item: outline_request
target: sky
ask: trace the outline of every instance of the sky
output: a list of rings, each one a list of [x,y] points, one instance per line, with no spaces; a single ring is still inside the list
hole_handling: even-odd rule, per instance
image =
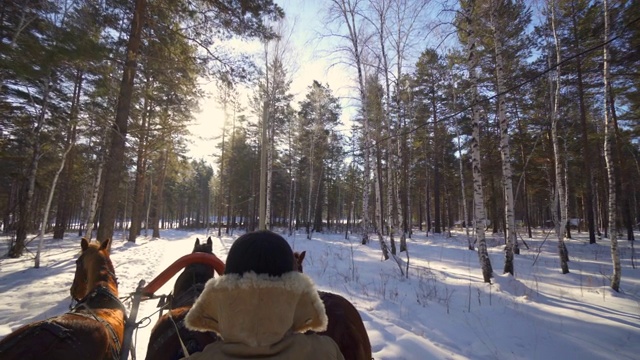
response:
[[[286,238],[294,250],[307,252],[303,268],[320,290],[337,293],[345,297],[359,310],[372,345],[373,357],[377,360],[482,359],[582,359],[637,359],[640,352],[640,270],[631,268],[631,253],[628,241],[620,241],[622,264],[621,293],[616,293],[607,285],[611,271],[609,243],[604,239],[590,245],[584,235],[575,233],[567,242],[571,274],[560,273],[556,242],[546,237],[548,230],[536,229],[533,239],[525,239],[528,248],[521,243],[521,254],[515,257],[516,276],[503,275],[504,248],[500,236],[488,237],[488,249],[495,275],[491,285],[483,283],[477,253],[467,250],[467,240],[462,231],[454,232],[452,237],[415,231],[408,243],[410,264],[408,278],[402,275],[394,260],[382,261],[379,244],[375,241],[361,246],[357,234],[345,241],[344,234],[315,233],[310,241],[302,231]],[[36,241],[28,244],[29,254],[19,259],[0,257],[0,339],[24,324],[65,313],[70,302],[69,292],[80,247],[80,238],[69,232],[63,241],[46,237],[39,270],[32,267]],[[206,229],[196,231],[162,230],[159,240],[140,236],[135,244],[125,241],[122,233],[115,233],[111,256],[119,282],[119,296],[124,297],[134,291],[139,280],[150,281],[178,258],[191,252],[195,239],[205,240],[209,234]],[[141,303],[138,320],[147,326],[134,331],[137,359],[145,358],[149,334],[158,317],[156,311],[157,299]],[[232,243],[241,233],[237,232],[232,236],[212,237],[214,253],[224,261]],[[169,294],[177,275],[155,294]],[[8,237],[0,237],[0,254],[7,254]],[[406,262],[406,253],[399,256]]]
[[[352,77],[344,67],[338,66],[332,66],[335,61],[329,54],[328,50],[332,44],[327,41],[320,41],[318,35],[324,27],[322,20],[324,16],[323,1],[279,0],[275,2],[285,10],[285,22],[291,29],[290,34],[291,62],[291,92],[294,96],[294,106],[303,99],[307,92],[307,88],[316,80],[323,84],[328,84],[336,96],[342,99],[343,112],[342,120],[345,125],[342,129],[347,130],[350,117],[353,112],[353,104],[350,99],[350,92],[353,87]],[[212,162],[211,156],[216,150],[212,144],[213,138],[221,136],[224,119],[224,114],[220,105],[215,100],[213,95],[201,100],[200,105],[201,111],[195,115],[195,122],[190,128],[193,143],[190,147],[188,155],[197,159],[203,158],[207,161]],[[232,40],[231,47],[238,51],[245,51],[254,55],[256,59],[260,59],[262,47],[258,42],[247,42]],[[203,89],[209,94],[214,94],[216,90],[214,84],[203,84]],[[248,96],[252,90],[245,89],[241,99],[246,102]],[[250,111],[246,113],[251,117]]]

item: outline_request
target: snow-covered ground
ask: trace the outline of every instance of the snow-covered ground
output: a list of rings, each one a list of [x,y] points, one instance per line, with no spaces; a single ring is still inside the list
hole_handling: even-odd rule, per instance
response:
[[[356,234],[346,241],[343,234],[314,234],[310,241],[301,233],[287,238],[295,251],[307,250],[304,272],[313,278],[320,289],[342,294],[359,309],[370,337],[375,359],[640,359],[640,269],[632,269],[630,243],[621,240],[622,282],[620,294],[610,290],[608,278],[612,270],[609,245],[605,239],[591,246],[578,233],[568,242],[570,274],[560,274],[556,242],[539,232],[531,239],[525,239],[529,249],[521,245],[521,254],[515,258],[516,276],[502,275],[504,245],[499,238],[487,240],[495,277],[492,285],[482,283],[477,253],[467,250],[465,235],[455,233],[453,238],[416,232],[408,241],[410,264],[408,278],[403,277],[395,261],[382,261],[378,242],[374,239],[368,246],[360,245]],[[29,246],[30,253],[19,259],[0,258],[0,338],[22,325],[66,312],[70,301],[69,293],[81,240],[70,233],[65,241],[46,239],[40,269],[33,268],[34,241]],[[112,249],[112,258],[119,280],[120,297],[125,296],[134,291],[139,280],[149,281],[178,258],[191,252],[196,238],[207,239],[206,231],[163,231],[160,239],[139,238],[135,245],[124,241],[121,233],[116,234]],[[150,330],[157,319],[156,308],[157,300],[142,302],[137,320],[148,318],[134,335],[137,358],[144,359]],[[218,238],[213,235],[214,251],[223,261],[233,241],[239,234]],[[0,253],[6,254],[8,239],[0,238]],[[173,285],[173,279],[156,294],[168,293]]]

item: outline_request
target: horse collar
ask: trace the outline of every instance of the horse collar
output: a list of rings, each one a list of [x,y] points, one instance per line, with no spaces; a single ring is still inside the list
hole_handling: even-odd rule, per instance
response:
[[[111,303],[117,308],[123,312],[125,324],[127,321],[127,316],[125,307],[119,299],[107,288],[103,286],[98,286],[90,293],[78,302],[74,308],[69,312],[72,314],[91,318],[98,321],[105,326],[110,333],[114,345],[110,347],[113,360],[120,360],[121,344],[115,331],[111,324],[95,314],[91,309],[108,308],[114,308],[108,304]],[[78,312],[78,310],[86,309],[89,314]],[[99,295],[105,295],[107,302],[103,301],[104,297]]]
[[[121,309],[126,315],[126,310],[120,299],[113,294],[109,289],[101,285],[101,286],[96,287],[93,291],[77,302],[77,303],[71,311],[84,307],[92,309],[101,308],[111,308],[115,307]],[[110,306],[109,302],[110,303],[116,306]],[[105,304],[105,295],[107,300]]]

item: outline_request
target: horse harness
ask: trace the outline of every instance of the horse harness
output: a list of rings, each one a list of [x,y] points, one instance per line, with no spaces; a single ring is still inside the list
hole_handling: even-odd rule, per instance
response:
[[[204,284],[196,283],[183,293],[178,296],[170,295],[170,305],[171,309],[174,309],[186,306],[191,306],[204,290]]]
[[[124,323],[126,324],[127,319],[126,310],[121,301],[104,286],[98,286],[93,291],[78,302],[67,314],[80,316],[98,321],[107,329],[111,336],[111,342],[109,342],[109,346],[112,360],[120,360],[121,345],[122,346],[115,330],[111,324],[95,314],[92,310],[105,308],[121,310],[124,315]]]

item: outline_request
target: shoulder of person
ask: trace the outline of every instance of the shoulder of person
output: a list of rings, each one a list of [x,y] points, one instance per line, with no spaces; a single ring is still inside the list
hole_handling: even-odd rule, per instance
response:
[[[328,359],[345,360],[338,346],[334,340],[328,336],[316,334],[298,334],[298,341],[307,342],[310,350],[311,350],[310,359]]]

